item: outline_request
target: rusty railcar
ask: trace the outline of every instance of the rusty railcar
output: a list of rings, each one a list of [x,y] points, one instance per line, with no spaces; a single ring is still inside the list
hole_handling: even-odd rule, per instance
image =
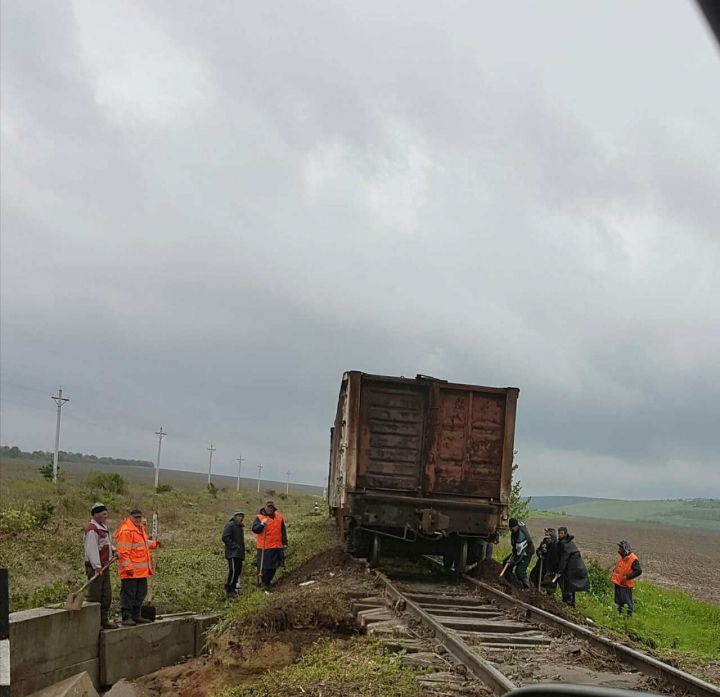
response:
[[[507,524],[518,389],[457,384],[421,375],[411,379],[366,374],[352,370],[343,376],[331,441],[328,499],[331,514],[335,516],[347,551],[377,564],[381,554],[389,556],[442,555],[446,564],[460,571],[479,558],[487,542],[496,542],[498,529]]]

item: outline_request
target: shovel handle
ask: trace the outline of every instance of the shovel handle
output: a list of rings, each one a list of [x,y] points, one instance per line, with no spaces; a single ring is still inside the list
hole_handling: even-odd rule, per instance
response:
[[[72,595],[77,595],[83,591],[94,581],[98,574],[96,574],[91,578],[77,591]],[[108,569],[116,560],[117,557],[113,557],[108,564],[101,568],[101,573]]]
[[[502,570],[499,575],[499,577],[502,577],[509,566],[510,562],[506,562]]]

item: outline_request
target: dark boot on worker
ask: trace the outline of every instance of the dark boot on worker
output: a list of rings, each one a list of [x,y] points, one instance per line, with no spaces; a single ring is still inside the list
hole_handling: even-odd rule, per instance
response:
[[[146,624],[151,623],[151,620],[144,618],[139,614],[137,615],[133,615],[132,619],[136,625],[139,624]]]
[[[123,616],[122,623],[121,621],[122,626],[127,627],[132,627],[136,626],[136,623],[131,616]]]
[[[115,623],[109,620],[108,615],[101,615],[101,628],[104,630],[108,630],[117,629],[119,626]]]

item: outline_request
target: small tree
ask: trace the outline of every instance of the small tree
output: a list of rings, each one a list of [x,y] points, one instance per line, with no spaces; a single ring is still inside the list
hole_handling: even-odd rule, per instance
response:
[[[209,493],[212,498],[217,499],[219,491],[218,487],[213,483],[209,483],[207,486],[207,489]]]
[[[509,517],[514,518],[518,520],[522,520],[527,517],[530,511],[530,505],[531,497],[524,499],[522,495],[522,488],[520,480],[516,478],[516,472],[519,466],[517,462],[513,461],[512,470],[512,483],[509,508]]]
[[[53,481],[54,477],[54,470],[52,461],[47,464],[39,467],[39,471],[43,478],[48,481]],[[58,464],[58,479],[60,476],[60,467]]]

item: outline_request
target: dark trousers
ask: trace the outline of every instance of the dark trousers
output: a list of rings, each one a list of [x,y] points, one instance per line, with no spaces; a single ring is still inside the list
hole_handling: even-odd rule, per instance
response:
[[[87,588],[87,602],[96,602],[100,604],[102,622],[106,621],[108,616],[112,601],[112,594],[110,576],[110,571],[106,569],[103,574],[97,577]],[[85,568],[86,576],[89,580],[96,574],[92,566],[86,564]]]
[[[225,588],[227,594],[235,593],[237,588],[242,569],[243,559],[237,558],[227,558],[228,566],[228,573]]]
[[[571,589],[570,585],[567,579],[566,580],[562,576],[559,580],[559,584],[561,589],[562,595],[562,601],[572,607],[575,607],[575,591]]]
[[[127,578],[121,580],[120,602],[119,603],[122,616],[125,619],[129,617],[137,617],[140,613],[143,602],[147,594],[147,578]]]
[[[634,610],[633,595],[633,589],[620,586],[615,583],[615,597],[614,601],[618,608],[618,612],[622,615],[622,610],[624,606],[627,606],[627,613],[628,617],[631,616]]]
[[[504,575],[510,582],[523,589],[530,589],[530,584],[528,578],[527,570],[529,562],[529,560],[527,555],[522,558],[520,562],[514,566],[509,566]]]
[[[270,586],[273,579],[276,573],[277,569],[273,568],[274,569],[264,569],[261,574],[261,579],[263,586]]]

